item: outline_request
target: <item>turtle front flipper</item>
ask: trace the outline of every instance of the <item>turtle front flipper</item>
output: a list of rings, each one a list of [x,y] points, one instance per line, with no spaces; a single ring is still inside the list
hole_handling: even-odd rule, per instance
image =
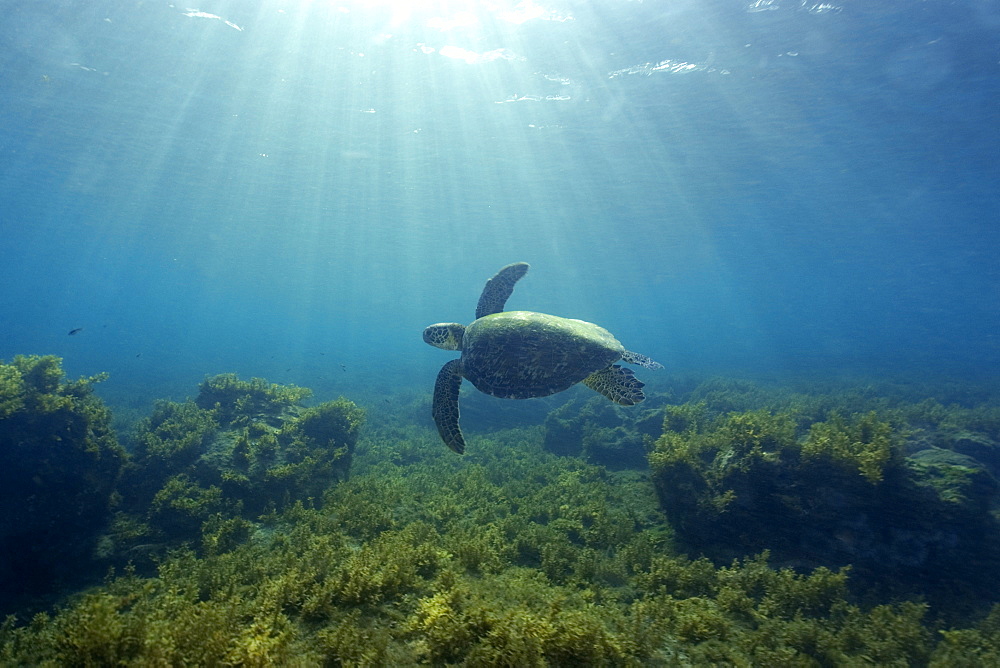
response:
[[[594,372],[581,382],[588,387],[600,393],[616,403],[627,406],[633,405],[641,402],[645,399],[642,389],[645,385],[634,374],[632,370],[617,365],[613,365],[607,368]]]
[[[476,311],[476,319],[491,314],[503,311],[506,301],[511,295],[517,281],[524,276],[529,268],[529,264],[522,262],[518,262],[506,266],[499,270],[496,275],[487,281],[478,303]]]
[[[622,355],[622,360],[628,363],[635,364],[650,369],[660,369],[664,368],[663,365],[644,355],[630,351],[625,351]]]
[[[440,435],[446,445],[458,454],[463,454],[465,449],[465,441],[459,425],[459,393],[462,381],[462,365],[460,359],[455,359],[444,365],[436,378],[433,398],[432,415]]]

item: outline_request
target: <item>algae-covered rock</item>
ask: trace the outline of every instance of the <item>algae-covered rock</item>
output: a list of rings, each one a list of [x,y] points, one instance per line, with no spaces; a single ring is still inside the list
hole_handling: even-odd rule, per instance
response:
[[[206,379],[195,401],[158,403],[149,419],[142,421],[133,437],[135,458],[124,473],[121,486],[124,512],[116,518],[110,537],[118,554],[130,554],[137,546],[195,540],[206,523],[238,518],[253,521],[263,512],[321,496],[332,484],[347,478],[365,411],[344,398],[305,408],[298,403],[311,393],[303,388],[271,384],[259,378],[241,382],[233,373]]]
[[[597,396],[582,403],[573,400],[550,412],[545,421],[544,448],[554,454],[566,456],[581,456],[591,463],[615,469],[633,468],[640,469],[646,467],[647,446],[659,433],[662,422],[661,411],[648,406],[640,411],[624,409]],[[647,403],[655,406],[658,402],[656,397],[650,397]]]
[[[572,458],[558,458],[534,446],[540,430],[533,428],[483,439],[473,458],[459,464],[443,456],[425,430],[413,429],[411,452],[420,452],[402,466],[380,449],[400,447],[381,437],[366,450],[356,474],[324,495],[323,505],[296,504],[263,518],[259,528],[240,518],[211,519],[204,524],[201,554],[187,548],[169,551],[149,578],[127,568],[49,614],[0,623],[0,666],[418,666],[996,666],[998,614],[945,631],[937,611],[913,600],[860,605],[850,599],[850,572],[819,569],[805,573],[770,565],[765,554],[717,566],[704,558],[689,559],[674,552],[669,530],[661,524],[646,477],[636,472],[610,472]]]
[[[661,503],[681,539],[692,548],[723,561],[769,548],[776,561],[807,567],[851,565],[860,578],[903,586],[919,582],[932,588],[941,585],[997,592],[995,579],[985,574],[1000,567],[999,525],[988,511],[998,492],[995,480],[971,458],[938,449],[904,459],[902,436],[872,412],[845,417],[836,414],[805,429],[797,425],[794,414],[759,410],[685,422],[676,416],[684,410],[668,410],[664,430],[649,458]],[[680,432],[670,427],[687,424]]]
[[[112,493],[126,454],[112,433],[110,414],[103,402],[92,394],[92,384],[104,379],[104,375],[65,382],[60,359],[54,356],[17,356],[9,363],[0,364],[0,509],[0,606],[4,606],[27,590],[41,591],[84,571],[98,532],[108,519]]]
[[[311,390],[291,385],[282,385],[270,383],[260,378],[252,378],[248,381],[240,380],[236,374],[228,373],[207,378],[200,386],[198,396],[195,401],[198,407],[208,410],[213,410],[215,418],[223,425],[239,422],[245,424],[251,421],[276,420],[280,418],[284,411],[298,405],[313,394]]]
[[[919,486],[932,490],[940,501],[953,505],[964,513],[970,515],[987,514],[1000,489],[997,481],[977,459],[957,452],[940,448],[929,448],[917,452],[906,458],[906,464],[910,472],[913,482]]]
[[[983,434],[966,431],[961,431],[953,436],[948,444],[950,449],[975,459],[995,476],[1000,476],[1000,444]]]
[[[364,421],[364,411],[349,400],[342,398],[302,410],[294,417],[288,417],[277,429],[257,421],[244,428],[221,434],[218,440],[226,457],[216,458],[218,468],[204,477],[216,477],[228,495],[241,500],[248,513],[261,513],[270,505],[282,506],[289,500],[302,500],[319,497],[330,485],[347,478],[360,428]]]
[[[577,401],[572,400],[550,412],[544,422],[544,448],[551,453],[563,456],[579,456],[582,452],[583,422],[580,418],[580,409]]]

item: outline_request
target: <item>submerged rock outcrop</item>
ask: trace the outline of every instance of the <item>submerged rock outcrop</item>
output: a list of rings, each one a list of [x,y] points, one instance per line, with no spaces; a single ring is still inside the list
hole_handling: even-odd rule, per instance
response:
[[[906,428],[871,411],[844,416],[834,411],[824,420],[810,422],[794,410],[756,410],[712,415],[703,402],[667,407],[663,432],[649,458],[662,507],[685,546],[722,562],[767,549],[776,562],[802,568],[850,566],[857,579],[893,589],[912,590],[917,583],[927,592],[940,585],[941,591],[988,598],[1000,591],[993,575],[1000,566],[1000,523],[992,513],[1000,487],[984,466],[972,458],[940,448],[926,449],[905,457]]]
[[[194,401],[158,403],[151,416],[139,424],[133,437],[134,456],[123,473],[121,486],[122,506],[107,537],[109,555],[128,553],[139,545],[167,546],[201,538],[206,549],[218,550],[250,531],[250,523],[265,512],[280,510],[292,503],[319,498],[330,485],[347,478],[365,411],[344,397],[305,408],[301,404],[312,392],[301,387],[272,384],[256,377],[246,382],[229,373],[205,379]]]
[[[103,375],[71,381],[65,381],[60,359],[54,356],[17,356],[9,363],[0,363],[0,545],[0,612],[19,602],[25,597],[39,597],[79,578],[81,564],[87,563],[98,533],[108,520],[113,494],[126,455],[111,428],[111,414],[101,400],[93,395],[93,385],[107,377]]]

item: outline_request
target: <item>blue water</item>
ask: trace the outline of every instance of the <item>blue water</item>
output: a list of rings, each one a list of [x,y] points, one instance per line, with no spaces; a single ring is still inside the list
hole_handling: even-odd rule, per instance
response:
[[[113,400],[184,397],[205,375],[232,371],[313,387],[322,395],[427,388],[448,356],[422,343],[421,328],[435,321],[470,322],[484,281],[507,262],[527,261],[533,266],[507,306],[593,320],[676,373],[827,377],[832,374],[993,379],[1000,362],[1000,166],[1000,3],[760,0],[468,2],[243,1],[184,3],[38,1],[4,5],[0,25],[0,359],[20,353],[59,354],[70,376],[111,372],[100,391]]]

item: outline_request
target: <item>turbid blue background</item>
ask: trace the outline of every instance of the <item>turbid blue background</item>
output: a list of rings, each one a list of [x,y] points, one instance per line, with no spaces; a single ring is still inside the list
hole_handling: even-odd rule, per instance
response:
[[[23,353],[60,354],[71,376],[111,371],[101,391],[113,398],[191,395],[204,375],[232,371],[315,387],[321,395],[425,387],[448,356],[421,343],[421,328],[439,320],[470,321],[483,282],[506,262],[529,261],[533,266],[508,305],[595,321],[676,372],[786,376],[939,377],[976,382],[996,374],[1000,325],[1000,2],[758,0],[466,2],[237,1],[184,3],[87,1],[0,3],[0,359]]]

